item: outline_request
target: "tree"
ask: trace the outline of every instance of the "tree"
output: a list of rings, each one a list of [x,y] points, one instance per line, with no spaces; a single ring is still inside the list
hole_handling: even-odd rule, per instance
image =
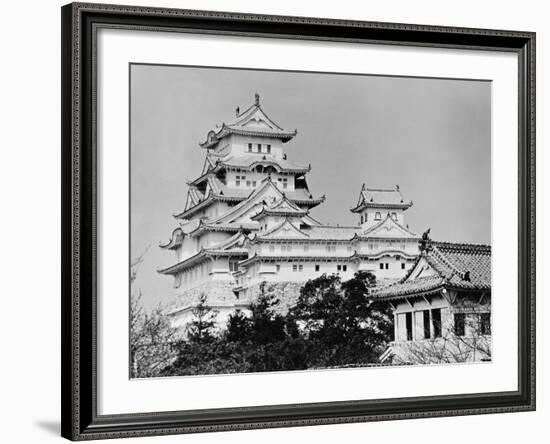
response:
[[[170,364],[175,357],[175,350],[176,338],[174,330],[170,327],[169,323],[164,313],[165,309],[160,304],[155,308],[147,312],[143,308],[141,302],[141,293],[137,293],[136,297],[134,293],[131,298],[130,315],[130,356],[131,368],[130,373],[132,378],[139,378],[159,376],[163,368]]]
[[[253,336],[252,333],[252,323],[250,317],[248,316],[240,310],[237,310],[229,316],[225,332],[225,340],[229,342],[240,343],[245,343],[251,341]]]
[[[193,312],[194,317],[187,331],[187,337],[178,344],[177,360],[163,370],[162,375],[183,375],[281,371],[348,365],[359,365],[376,362],[390,340],[393,329],[389,308],[376,302],[369,296],[370,288],[376,283],[371,273],[359,272],[350,281],[342,282],[339,276],[322,276],[305,284],[295,306],[283,315],[278,298],[268,290],[265,282],[260,285],[260,293],[256,301],[249,305],[247,313],[238,310],[229,316],[225,329],[218,333],[215,328],[215,312],[208,306],[204,294]]]
[[[193,319],[187,328],[188,341],[197,343],[206,342],[211,342],[215,336],[215,331],[217,311],[213,310],[206,302],[208,297],[204,294],[201,294],[198,305],[192,310],[193,315]]]
[[[130,282],[132,290],[130,297],[130,377],[138,378],[158,376],[161,372],[175,357],[175,334],[164,314],[165,308],[160,304],[155,308],[149,311],[143,309],[141,291],[133,288],[137,277],[137,273],[147,251],[148,246],[143,253],[132,262],[130,272]]]
[[[308,281],[302,289],[296,305],[290,314],[300,327],[310,343],[312,350],[310,366],[320,367],[375,363],[391,339],[393,328],[390,307],[375,301],[370,295],[370,290],[375,284],[375,278],[370,272],[360,271],[355,274],[353,278],[343,283],[338,275],[323,275],[316,279]]]

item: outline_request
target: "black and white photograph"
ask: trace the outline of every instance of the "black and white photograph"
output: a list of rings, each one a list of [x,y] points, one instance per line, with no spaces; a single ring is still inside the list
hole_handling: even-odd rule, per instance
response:
[[[492,362],[491,267],[491,86],[489,79],[435,78],[131,63],[129,71],[130,142],[129,367],[130,378],[363,368],[367,367],[470,364]]]

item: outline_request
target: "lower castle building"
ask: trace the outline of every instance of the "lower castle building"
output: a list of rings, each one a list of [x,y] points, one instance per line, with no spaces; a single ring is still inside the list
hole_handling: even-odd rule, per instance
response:
[[[283,129],[267,116],[260,105],[260,98],[256,93],[255,102],[242,113],[237,107],[234,119],[209,132],[201,147],[205,152],[204,166],[199,176],[190,183],[184,210],[174,215],[177,224],[169,241],[160,247],[174,252],[176,262],[158,272],[174,278],[174,300],[169,313],[173,327],[184,327],[193,318],[193,311],[203,294],[207,296],[208,305],[216,311],[218,323],[223,326],[229,314],[238,309],[244,309],[259,296],[260,290],[276,293],[284,310],[295,301],[304,282],[325,274],[339,273],[344,280],[352,277],[357,270],[373,271],[379,283],[391,283],[404,277],[418,258],[420,236],[410,230],[405,220],[405,213],[413,203],[404,199],[399,186],[388,188],[371,188],[363,185],[352,211],[358,217],[354,226],[324,225],[310,215],[311,209],[323,203],[326,197],[315,197],[309,189],[306,177],[312,167],[293,163],[287,151],[287,144],[298,132]]]
[[[385,301],[391,305],[394,317],[394,339],[384,354],[380,358],[382,362],[390,362],[400,364],[424,364],[458,362],[491,361],[491,246],[459,243],[433,242],[425,235],[420,244],[420,255],[415,263],[403,278],[393,284],[377,288],[373,293],[375,298]]]

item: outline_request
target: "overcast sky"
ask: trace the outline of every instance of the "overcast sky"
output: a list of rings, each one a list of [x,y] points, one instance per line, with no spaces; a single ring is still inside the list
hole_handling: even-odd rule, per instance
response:
[[[136,282],[143,293],[144,303],[148,306],[170,299],[173,295],[172,278],[155,273],[157,269],[175,263],[174,252],[158,249],[158,243],[167,241],[176,224],[172,214],[184,208],[187,191],[186,181],[199,176],[206,152],[197,145],[215,125],[232,119],[237,105],[244,111],[253,101],[255,92],[260,93],[262,109],[284,129],[298,129],[298,137],[285,145],[289,159],[313,167],[306,179],[314,196],[326,195],[326,202],[312,210],[312,215],[323,223],[347,225],[357,223],[357,217],[348,210],[355,205],[362,184],[373,187],[392,187],[399,184],[405,199],[412,199],[414,204],[406,213],[406,221],[412,230],[421,233],[430,226],[433,239],[490,244],[491,235],[491,142],[490,138],[491,82],[333,74],[305,73],[144,65],[133,65],[131,71],[131,256],[135,257],[150,245]]]

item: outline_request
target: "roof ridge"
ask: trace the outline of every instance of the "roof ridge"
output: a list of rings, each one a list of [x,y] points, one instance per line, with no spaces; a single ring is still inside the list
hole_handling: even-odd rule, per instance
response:
[[[356,225],[355,226],[349,225],[327,225],[320,224],[313,227],[311,228],[316,228],[314,227],[321,228],[336,228],[334,229],[341,228],[348,228],[359,229],[360,227]]]
[[[453,250],[477,250],[491,253],[491,245],[487,244],[481,244],[461,242],[436,241],[430,240],[431,245],[439,248]]]

